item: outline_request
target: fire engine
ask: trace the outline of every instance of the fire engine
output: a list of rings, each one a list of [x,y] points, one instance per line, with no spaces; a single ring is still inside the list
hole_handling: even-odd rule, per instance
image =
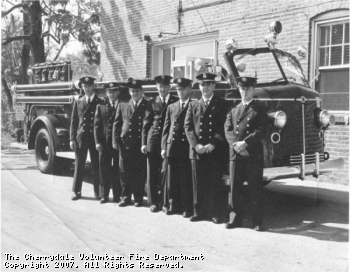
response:
[[[235,79],[240,76],[255,76],[259,79],[255,88],[254,99],[268,106],[270,125],[264,141],[264,186],[274,179],[295,178],[303,179],[310,175],[316,177],[343,167],[344,161],[340,158],[332,160],[325,150],[325,131],[331,128],[332,119],[328,111],[322,108],[320,94],[311,88],[309,83],[305,76],[298,58],[292,54],[276,48],[277,36],[282,31],[282,24],[277,21],[270,25],[271,34],[265,37],[267,47],[247,48],[239,48],[237,40],[231,39],[226,42],[227,51],[224,56],[228,71],[221,66],[217,65],[211,69],[218,75],[215,94],[228,100],[234,107],[241,100]],[[70,63],[52,63],[50,64],[40,64],[34,67],[32,73],[35,84],[13,86],[14,97],[15,103],[20,103],[24,105],[25,118],[24,125],[24,134],[28,149],[34,149],[38,169],[43,173],[54,173],[62,169],[66,169],[74,158],[74,154],[69,147],[69,137],[70,119],[73,103],[80,94],[77,82],[70,81],[72,74]],[[144,89],[145,96],[149,97],[157,95],[155,81],[146,79]],[[107,82],[95,82],[95,91],[100,96],[105,96],[103,86]],[[197,99],[201,96],[197,83],[193,87],[192,97]],[[298,50],[299,57],[304,57],[306,52],[301,46]]]

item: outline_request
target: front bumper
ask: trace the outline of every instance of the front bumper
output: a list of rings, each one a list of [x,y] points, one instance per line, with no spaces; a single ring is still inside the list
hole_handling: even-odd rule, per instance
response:
[[[313,176],[317,177],[320,175],[337,170],[343,167],[344,163],[344,159],[342,158],[332,160],[328,160],[323,162],[290,166],[282,167],[265,168],[263,174],[263,181],[267,181],[290,178],[299,178],[303,180],[305,176],[313,175]]]

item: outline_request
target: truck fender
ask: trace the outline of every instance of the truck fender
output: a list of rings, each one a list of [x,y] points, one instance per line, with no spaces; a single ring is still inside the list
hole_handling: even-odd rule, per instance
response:
[[[65,126],[64,125],[61,120],[53,115],[42,115],[37,118],[34,122],[30,131],[28,143],[28,149],[34,149],[35,147],[35,141],[37,133],[41,128],[45,128],[48,130],[49,134],[52,139],[54,144],[53,147],[53,154],[55,155],[57,150],[59,149],[58,145],[59,141],[57,133],[56,128],[61,127]]]

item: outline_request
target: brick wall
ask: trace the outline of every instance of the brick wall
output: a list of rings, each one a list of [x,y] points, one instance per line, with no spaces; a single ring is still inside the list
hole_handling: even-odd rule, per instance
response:
[[[281,21],[283,25],[282,33],[278,37],[278,48],[285,50],[293,54],[297,54],[297,47],[302,44],[310,51],[310,20],[316,16],[331,10],[348,9],[350,3],[346,0],[297,0],[291,1],[279,0],[182,0],[183,10],[181,17],[181,32],[176,36],[164,35],[163,40],[192,36],[209,32],[219,31],[219,63],[225,66],[223,55],[225,51],[225,40],[233,37],[238,40],[240,47],[262,47],[266,45],[263,39],[269,32],[268,27],[271,22],[277,20]],[[145,78],[151,76],[151,58],[152,46],[144,40],[143,35],[147,34],[157,43],[159,31],[176,33],[178,29],[177,12],[179,0],[101,0],[102,4],[101,47],[101,69],[105,76],[103,80],[124,80],[129,77]],[[348,158],[349,152],[348,139],[349,135],[348,126],[336,126],[326,133],[327,144],[326,149],[332,157],[344,157],[346,161],[346,167],[339,172],[320,178],[321,182],[327,180],[334,182],[348,183]],[[308,76],[310,56],[300,62]]]
[[[219,63],[224,65],[223,54],[225,50],[225,41],[229,38],[233,37],[237,39],[240,47],[265,46],[264,37],[268,32],[268,25],[275,20],[280,20],[284,27],[278,38],[278,48],[297,54],[297,47],[301,44],[308,48],[310,39],[310,19],[329,10],[349,8],[348,0],[296,0],[292,1],[280,0],[232,0],[182,0],[183,12],[181,16],[181,32],[175,38],[190,36],[211,32],[219,31]],[[178,28],[177,15],[178,0],[136,0],[130,1],[102,0],[101,55],[101,69],[105,75],[104,80],[125,80],[128,76],[139,77],[145,77],[150,75],[150,66],[147,61],[150,57],[147,42],[143,40],[144,34],[149,34],[153,40],[157,42],[159,31],[176,33]],[[308,60],[304,59],[301,63],[306,72],[309,68]],[[174,39],[173,35],[164,35],[163,40]]]

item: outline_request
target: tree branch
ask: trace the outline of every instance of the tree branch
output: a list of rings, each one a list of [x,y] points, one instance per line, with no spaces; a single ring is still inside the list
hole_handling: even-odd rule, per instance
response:
[[[13,104],[11,91],[8,86],[7,83],[7,82],[4,75],[1,76],[2,86],[7,97],[8,103],[10,110],[11,111],[13,111]]]
[[[6,16],[14,10],[14,9],[22,7],[22,3],[15,5],[8,10],[7,11],[3,11],[1,12],[1,16],[2,18]]]
[[[63,48],[65,45],[66,44],[62,44],[58,52],[53,60],[54,61],[56,61],[58,58],[60,54],[63,49]]]
[[[60,40],[59,40],[51,34],[47,32],[42,34],[42,38],[47,37],[45,36],[50,36],[52,38],[56,41],[56,43],[60,44]]]
[[[2,41],[2,46],[5,46],[10,43],[14,41],[23,40],[30,40],[30,36],[28,35],[21,35],[23,36],[19,36],[11,37],[7,39],[3,42]]]

